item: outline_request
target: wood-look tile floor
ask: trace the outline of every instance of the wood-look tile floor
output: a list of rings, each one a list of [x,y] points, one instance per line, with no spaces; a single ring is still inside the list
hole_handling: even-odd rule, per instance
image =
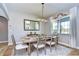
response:
[[[5,52],[8,47],[8,43],[0,43],[0,56],[4,55]]]
[[[8,43],[0,43],[0,48],[2,48],[8,45]]]
[[[50,52],[50,48],[48,47],[46,47],[46,55],[44,53],[44,49],[41,49],[39,52],[39,56],[75,56],[79,56],[79,50],[75,49],[68,48],[63,46],[58,45],[58,47],[57,45],[55,50],[55,47],[52,47],[52,52]],[[19,51],[21,50],[17,51],[16,50],[16,55],[14,56],[28,56],[28,54],[26,50],[24,48],[23,50]],[[6,49],[5,54],[4,52],[3,56],[10,56],[12,54],[12,50],[14,50],[10,47],[7,48],[9,49]],[[35,49],[31,54],[31,56],[37,56],[37,51]],[[3,44],[4,45],[0,44],[0,48],[5,47],[5,49],[7,45]],[[0,53],[2,53],[1,51]]]
[[[77,49],[73,49],[67,54],[70,56],[79,56],[79,50]]]

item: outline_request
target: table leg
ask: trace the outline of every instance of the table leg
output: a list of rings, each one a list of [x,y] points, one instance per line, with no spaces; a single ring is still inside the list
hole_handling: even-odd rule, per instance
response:
[[[31,55],[31,44],[29,42],[28,54],[29,55]]]

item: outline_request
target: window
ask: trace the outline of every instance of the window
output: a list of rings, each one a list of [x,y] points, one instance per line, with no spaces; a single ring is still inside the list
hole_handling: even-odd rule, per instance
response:
[[[36,21],[24,19],[24,30],[27,31],[38,31],[40,27],[40,25],[39,21]]]
[[[51,21],[52,23],[51,22],[52,26],[52,29],[51,27],[52,33],[57,32],[57,26],[58,28],[57,23],[57,21],[53,20]]]
[[[63,34],[69,34],[70,30],[70,24],[69,17],[67,17],[62,19],[61,18],[60,25],[60,33]]]
[[[55,33],[64,34],[69,34],[70,32],[70,22],[69,18],[71,17],[68,16],[66,17],[65,17],[59,20],[51,20],[51,25],[52,25],[51,29],[51,33]]]

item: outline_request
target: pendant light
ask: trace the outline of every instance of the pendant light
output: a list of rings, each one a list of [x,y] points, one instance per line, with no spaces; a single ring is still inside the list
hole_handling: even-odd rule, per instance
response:
[[[42,7],[42,17],[41,21],[46,22],[48,21],[45,19],[44,18],[44,3],[41,3]]]
[[[43,17],[44,13],[44,3],[40,3],[42,4],[42,14],[41,12],[42,16],[42,21],[44,21],[44,15]]]

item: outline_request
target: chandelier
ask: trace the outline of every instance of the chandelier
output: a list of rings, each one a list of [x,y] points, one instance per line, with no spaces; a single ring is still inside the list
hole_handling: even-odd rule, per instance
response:
[[[47,22],[47,21],[44,17],[44,3],[41,3],[42,9],[41,17],[43,18],[39,19],[39,20],[43,22]]]

